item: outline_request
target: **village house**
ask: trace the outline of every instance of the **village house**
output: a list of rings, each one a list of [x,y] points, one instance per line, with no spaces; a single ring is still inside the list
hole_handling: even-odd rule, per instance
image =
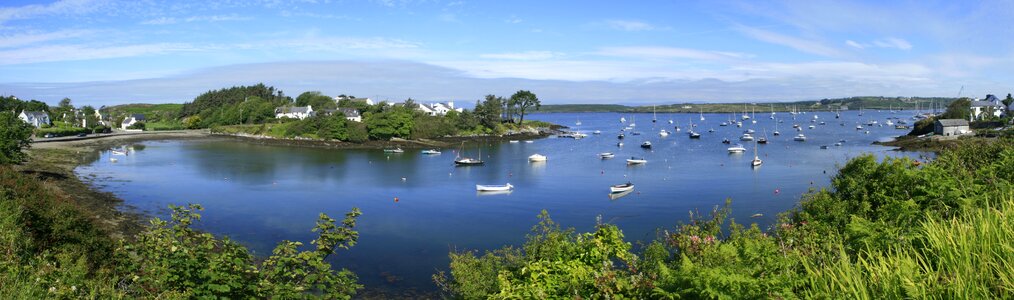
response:
[[[970,118],[973,120],[980,120],[992,117],[1002,117],[1006,112],[1006,107],[1000,99],[991,94],[981,101],[977,100],[971,102],[971,114]]]
[[[335,97],[334,98],[336,102],[343,100],[348,100],[348,101],[364,103],[368,105],[374,105],[376,104],[372,99],[368,98],[356,98],[344,95],[340,95]]]
[[[145,119],[145,115],[141,114],[132,114],[128,116],[121,123],[121,129],[126,130],[131,126],[137,123],[143,122],[147,119]]]
[[[30,124],[35,127],[40,127],[44,124],[51,124],[49,116],[46,112],[42,111],[23,111],[19,114],[19,118],[25,122]]]
[[[296,107],[287,106],[283,107],[279,107],[275,109],[276,118],[289,118],[298,119],[302,120],[313,115],[313,110],[311,106],[301,107]]]
[[[105,108],[103,105],[103,107],[94,111],[94,114],[99,124],[106,126],[110,126],[110,125],[109,121],[110,117],[108,113],[101,111]]]
[[[416,104],[416,110],[428,115],[433,116],[442,116],[446,114],[451,111],[463,112],[465,110],[462,108],[454,108],[454,101],[449,101],[445,103]]]
[[[319,114],[329,116],[337,113],[341,113],[347,120],[355,122],[362,122],[362,118],[360,113],[356,109],[352,108],[338,108],[336,109],[323,109],[319,111],[318,110]]]
[[[955,137],[972,133],[969,126],[969,122],[967,120],[959,119],[938,119],[934,124],[934,134],[938,136],[947,137]]]

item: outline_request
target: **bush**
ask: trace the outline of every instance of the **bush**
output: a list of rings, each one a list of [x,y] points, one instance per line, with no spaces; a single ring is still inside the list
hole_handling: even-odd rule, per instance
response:
[[[112,131],[110,127],[102,125],[97,125],[92,128],[92,133],[109,133]]]
[[[50,134],[57,137],[62,136],[67,136],[76,135],[82,133],[91,133],[92,129],[87,128],[75,127],[53,127],[49,128],[39,128],[35,130],[35,136],[45,136],[46,134]]]
[[[137,129],[144,130],[146,125],[145,126],[145,122],[136,122],[127,127],[127,129]]]
[[[31,140],[32,130],[31,126],[20,119],[10,112],[0,112],[0,137],[4,137],[0,141],[0,165],[19,163],[23,161],[27,156],[22,150],[29,148]]]

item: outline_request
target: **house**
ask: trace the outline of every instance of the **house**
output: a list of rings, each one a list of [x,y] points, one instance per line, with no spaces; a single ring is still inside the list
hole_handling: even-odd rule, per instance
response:
[[[41,111],[23,111],[19,114],[19,118],[37,128],[44,124],[51,124],[48,113]]]
[[[121,122],[121,129],[126,130],[131,126],[137,123],[146,121],[145,116],[146,115],[140,114],[132,114],[128,116]]]
[[[313,110],[311,106],[301,107],[293,107],[288,106],[284,107],[279,107],[275,109],[276,118],[284,118],[282,117],[298,119],[302,120],[313,115]]]
[[[110,116],[107,112],[103,112],[104,107],[94,110],[94,114],[99,124],[106,126],[110,126],[109,124],[109,120]]]
[[[374,105],[376,104],[372,99],[368,98],[355,98],[350,96],[340,95],[335,97],[334,98],[336,102],[338,102],[342,100],[346,100],[354,102],[359,102],[364,103],[368,105]]]
[[[362,118],[360,113],[354,108],[340,108],[336,109],[324,109],[317,111],[321,115],[325,115],[329,116],[337,113],[341,113],[347,120],[357,122],[362,122]]]
[[[971,102],[971,119],[975,120],[979,120],[992,117],[1000,117],[1005,113],[1006,107],[1000,99],[991,94],[981,101],[976,100]]]
[[[955,137],[972,133],[969,126],[969,122],[967,120],[959,119],[938,119],[934,124],[934,134],[939,136],[948,137]]]
[[[431,116],[441,116],[445,115],[451,111],[463,112],[465,110],[462,108],[455,108],[453,100],[443,103],[417,104],[416,109],[417,110]]]

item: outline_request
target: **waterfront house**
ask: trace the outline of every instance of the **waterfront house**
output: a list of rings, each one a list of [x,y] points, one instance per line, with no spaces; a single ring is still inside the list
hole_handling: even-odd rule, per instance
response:
[[[465,110],[462,108],[454,108],[454,101],[449,101],[444,103],[416,104],[415,109],[425,114],[432,116],[442,116],[446,114],[451,111],[463,112]]]
[[[980,120],[992,117],[1001,117],[1005,112],[1007,107],[1003,104],[1001,100],[990,93],[986,98],[980,101],[978,100],[971,102],[971,120]]]
[[[105,109],[105,106],[101,107],[101,108],[94,110],[94,115],[96,118],[99,124],[106,126],[110,126],[109,121],[110,117],[108,113],[109,112],[103,112],[103,109]]]
[[[972,133],[969,126],[969,122],[967,120],[959,119],[938,119],[934,124],[934,134],[938,136],[947,137],[955,137]]]
[[[28,123],[37,128],[44,124],[51,124],[48,113],[41,111],[23,111],[19,114],[19,118],[25,122]]]
[[[144,114],[132,114],[128,116],[121,123],[121,129],[126,130],[131,126],[135,124],[140,122],[144,122],[146,120]]]
[[[301,107],[296,107],[287,106],[283,107],[279,107],[275,109],[276,118],[289,118],[298,119],[302,120],[313,115],[313,110],[311,106]]]
[[[336,114],[341,114],[349,121],[358,122],[362,122],[362,118],[360,113],[354,108],[339,108],[335,109],[324,109],[317,111],[317,114],[326,116],[330,116]]]

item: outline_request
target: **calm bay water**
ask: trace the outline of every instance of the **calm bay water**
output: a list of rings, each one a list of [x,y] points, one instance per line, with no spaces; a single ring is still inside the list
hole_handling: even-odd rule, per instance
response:
[[[322,212],[339,219],[354,206],[364,211],[359,221],[360,242],[350,251],[340,252],[331,263],[354,270],[369,288],[435,290],[429,275],[448,267],[447,252],[454,249],[489,249],[522,242],[541,210],[548,210],[555,221],[582,231],[592,230],[597,216],[620,227],[630,241],[651,240],[658,228],[669,227],[687,219],[689,210],[707,211],[731,197],[734,217],[741,223],[754,221],[767,228],[779,213],[792,208],[809,188],[826,187],[837,166],[864,152],[879,156],[920,155],[893,151],[870,143],[907,132],[886,126],[855,130],[856,123],[876,120],[881,123],[894,116],[905,118],[911,123],[912,112],[867,112],[861,117],[853,110],[835,120],[833,112],[801,114],[794,121],[789,113],[778,113],[780,137],[771,135],[776,123],[767,113],[756,114],[757,125],[746,121],[743,128],[718,126],[731,114],[704,114],[705,122],[696,114],[658,114],[658,123],[651,123],[652,114],[535,114],[529,118],[563,124],[590,135],[584,139],[547,138],[529,143],[500,143],[464,149],[467,155],[482,155],[487,164],[476,167],[454,167],[455,149],[445,149],[442,155],[425,156],[413,149],[401,154],[386,154],[379,150],[335,150],[255,145],[229,140],[143,142],[141,149],[110,163],[108,150],[101,153],[99,159],[76,170],[80,178],[96,178],[96,187],[119,195],[128,205],[164,218],[168,204],[200,203],[206,208],[200,228],[238,240],[261,255],[268,255],[275,244],[284,239],[310,242],[317,215]],[[749,168],[754,144],[745,144],[748,153],[728,155],[722,137],[739,144],[739,136],[750,127],[758,137],[766,135],[771,143],[759,146],[763,167]],[[509,182],[517,188],[511,194],[477,195],[474,184],[503,184]],[[635,192],[615,200],[608,199],[608,186],[631,180],[636,186]],[[636,122],[640,135],[626,134],[623,147],[616,146],[621,116]],[[699,140],[687,138],[686,129],[690,121],[701,124],[695,129],[703,135]],[[809,140],[795,143],[792,123],[800,124]],[[624,159],[638,155],[650,161],[645,165],[627,166]],[[678,122],[683,130],[660,138],[659,129],[674,130],[668,119]],[[528,163],[527,156],[537,153],[549,156],[548,163]],[[598,159],[598,152],[615,152],[616,158],[609,160]],[[652,150],[643,150],[637,145],[647,140],[655,144]],[[828,125],[809,122],[816,115]],[[842,146],[832,146],[841,139],[847,140]],[[759,212],[764,217],[750,218]]]

